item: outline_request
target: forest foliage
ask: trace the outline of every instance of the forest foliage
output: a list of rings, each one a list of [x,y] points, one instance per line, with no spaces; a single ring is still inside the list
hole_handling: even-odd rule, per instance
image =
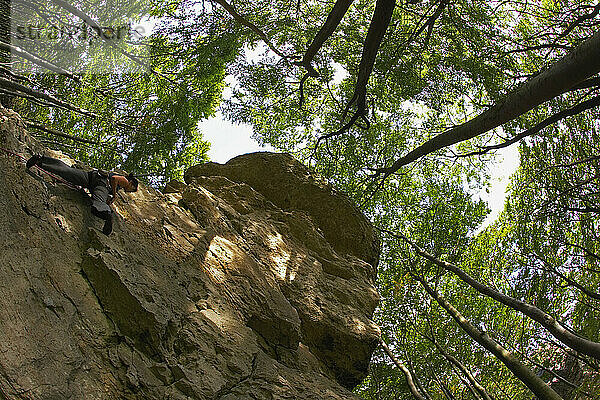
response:
[[[0,95],[25,117],[43,141],[72,152],[76,157],[103,168],[117,167],[143,174],[156,186],[180,175],[185,167],[206,159],[207,145],[197,125],[219,109],[232,122],[250,124],[257,141],[294,154],[352,197],[380,231],[382,251],[377,284],[382,300],[375,317],[394,363],[381,347],[375,352],[368,377],[355,391],[364,399],[532,399],[600,399],[600,138],[598,122],[600,56],[599,4],[591,1],[385,0],[290,1],[158,0],[128,5],[141,15],[151,15],[156,26],[152,34],[117,48],[107,46],[92,59],[79,52],[60,64],[75,72],[51,73],[37,61],[34,73],[15,73],[5,57],[0,70]],[[482,228],[489,207],[475,194],[489,186],[489,172],[498,149],[517,145],[521,162],[511,181],[504,209],[496,221]],[[53,7],[37,8],[36,17],[51,21],[61,17],[61,0],[53,0]],[[79,11],[95,19],[101,18],[93,2],[73,2]],[[53,52],[41,48],[36,57],[58,64]],[[100,73],[93,68],[110,60],[117,64],[109,73]],[[123,51],[138,60],[122,64]],[[233,82],[224,98],[227,77]],[[112,10],[115,15],[133,15]]]

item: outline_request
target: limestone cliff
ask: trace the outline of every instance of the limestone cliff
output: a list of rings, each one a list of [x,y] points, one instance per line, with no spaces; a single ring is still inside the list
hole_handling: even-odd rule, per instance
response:
[[[223,166],[212,163],[192,168],[186,173],[186,184],[173,182],[163,194],[145,186],[136,193],[121,193],[115,203],[116,217],[113,235],[106,237],[99,230],[103,223],[91,215],[84,196],[34,171],[28,174],[21,159],[0,150],[0,367],[0,399],[355,399],[349,390],[365,376],[370,356],[378,341],[378,329],[370,319],[378,300],[374,285],[379,245],[370,223],[350,202],[287,155],[260,153],[239,156]],[[0,108],[0,147],[27,157],[41,152],[73,162],[62,154],[45,149],[27,134],[17,114]]]

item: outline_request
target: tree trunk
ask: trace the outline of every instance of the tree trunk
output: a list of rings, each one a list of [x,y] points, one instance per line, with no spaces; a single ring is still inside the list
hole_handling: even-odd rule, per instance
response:
[[[430,296],[435,299],[438,304],[447,311],[458,324],[470,337],[495,356],[520,380],[541,400],[562,400],[562,398],[532,371],[516,359],[509,351],[504,348],[485,333],[473,325],[455,308],[443,297],[439,293],[429,286],[423,278],[413,275],[421,284]]]
[[[366,87],[374,65],[376,57],[385,33],[390,23],[393,13],[396,4],[394,0],[377,0],[375,10],[371,20],[363,48],[358,75],[353,97],[356,101],[358,113],[362,113],[366,106]]]
[[[412,375],[408,369],[401,363],[399,361],[394,355],[389,348],[383,339],[381,339],[381,344],[383,348],[386,353],[398,368],[403,372],[405,376],[410,390],[413,396],[418,400],[427,400],[419,392],[414,383]]]
[[[10,31],[11,29],[11,0],[0,0],[0,43],[10,43],[11,39]],[[11,54],[10,49],[0,48],[0,64],[10,68]],[[0,104],[8,108],[12,108],[12,103],[13,97],[3,93],[0,97]]]
[[[418,254],[437,265],[455,274],[463,281],[481,293],[527,316],[542,325],[552,335],[567,346],[581,353],[600,360],[600,344],[586,339],[576,335],[565,328],[560,324],[551,316],[537,307],[501,293],[492,288],[480,283],[454,264],[439,260],[432,255],[426,252],[403,235],[398,235],[413,247]]]
[[[494,400],[487,392],[485,388],[481,385],[464,365],[460,361],[450,354],[445,351],[437,342],[433,337],[432,342],[440,353],[452,364],[458,368],[467,379],[473,389],[477,392],[478,396],[485,400]]]

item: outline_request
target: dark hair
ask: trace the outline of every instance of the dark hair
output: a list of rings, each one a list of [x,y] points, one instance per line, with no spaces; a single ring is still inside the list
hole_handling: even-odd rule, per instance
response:
[[[138,187],[138,183],[139,183],[138,179],[132,174],[134,173],[131,173],[127,175],[127,177],[128,181],[132,184],[135,190],[137,191]]]

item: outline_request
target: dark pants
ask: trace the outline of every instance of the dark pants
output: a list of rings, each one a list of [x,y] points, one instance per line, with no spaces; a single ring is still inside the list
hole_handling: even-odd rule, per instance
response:
[[[43,156],[38,165],[45,170],[59,176],[68,182],[88,189],[92,196],[92,200],[91,213],[104,220],[111,220],[112,212],[110,207],[106,202],[109,195],[109,190],[107,186],[106,179],[102,178],[98,173],[94,171],[88,172],[75,168],[69,166],[60,160],[49,157]]]

